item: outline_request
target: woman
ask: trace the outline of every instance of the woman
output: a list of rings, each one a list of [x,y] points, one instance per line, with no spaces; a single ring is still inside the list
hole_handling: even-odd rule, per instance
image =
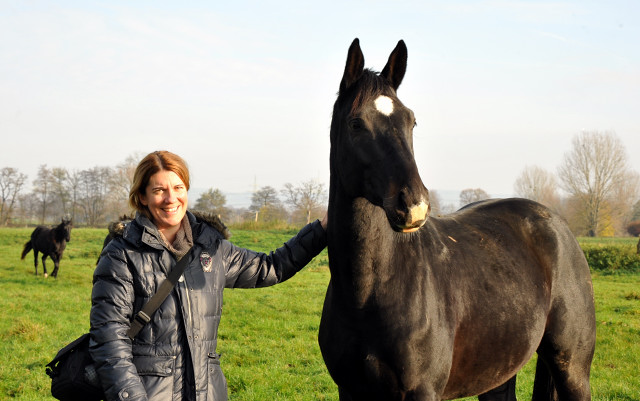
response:
[[[128,224],[121,237],[115,238],[103,251],[94,274],[91,315],[91,353],[108,400],[196,400],[218,401],[227,399],[226,381],[220,368],[216,347],[224,287],[252,288],[269,286],[287,280],[303,267],[326,246],[326,218],[307,225],[292,239],[269,255],[237,247],[224,238],[224,226],[195,216],[188,211],[189,172],[185,162],[178,156],[166,151],[157,151],[146,156],[137,167],[129,197],[130,205],[137,210],[135,220]],[[182,257],[191,258],[183,275],[171,293],[132,342],[127,335],[132,318],[152,296],[176,263]]]

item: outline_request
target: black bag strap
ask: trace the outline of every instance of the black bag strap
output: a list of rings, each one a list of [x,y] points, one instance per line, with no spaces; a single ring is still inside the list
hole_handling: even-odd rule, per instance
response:
[[[127,334],[132,340],[138,334],[145,324],[149,322],[153,314],[161,305],[172,290],[182,275],[187,265],[188,265],[190,252],[187,252],[177,263],[171,271],[168,276],[160,285],[157,291],[152,297],[135,316],[127,333]]]

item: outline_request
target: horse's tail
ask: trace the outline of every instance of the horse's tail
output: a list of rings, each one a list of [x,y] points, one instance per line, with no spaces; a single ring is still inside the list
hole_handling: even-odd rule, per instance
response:
[[[536,367],[532,400],[550,401],[554,401],[558,400],[558,396],[555,387],[549,368],[543,360],[538,356]]]
[[[32,250],[32,242],[30,239],[24,246],[24,248],[22,252],[21,259],[24,259],[27,254]]]

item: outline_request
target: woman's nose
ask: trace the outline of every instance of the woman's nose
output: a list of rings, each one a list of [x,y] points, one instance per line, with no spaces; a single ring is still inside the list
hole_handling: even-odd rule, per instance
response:
[[[166,194],[164,201],[167,203],[172,203],[176,201],[177,199],[177,192],[174,190],[170,189],[164,193]]]

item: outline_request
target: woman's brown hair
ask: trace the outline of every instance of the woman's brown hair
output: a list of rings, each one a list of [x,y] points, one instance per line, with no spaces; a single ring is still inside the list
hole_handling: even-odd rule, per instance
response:
[[[190,186],[190,180],[188,167],[185,161],[179,156],[168,151],[155,151],[144,157],[139,163],[135,171],[133,179],[133,183],[129,193],[129,203],[132,208],[150,218],[147,207],[142,204],[140,200],[140,195],[144,195],[151,176],[160,171],[171,171],[178,175],[189,191]]]

